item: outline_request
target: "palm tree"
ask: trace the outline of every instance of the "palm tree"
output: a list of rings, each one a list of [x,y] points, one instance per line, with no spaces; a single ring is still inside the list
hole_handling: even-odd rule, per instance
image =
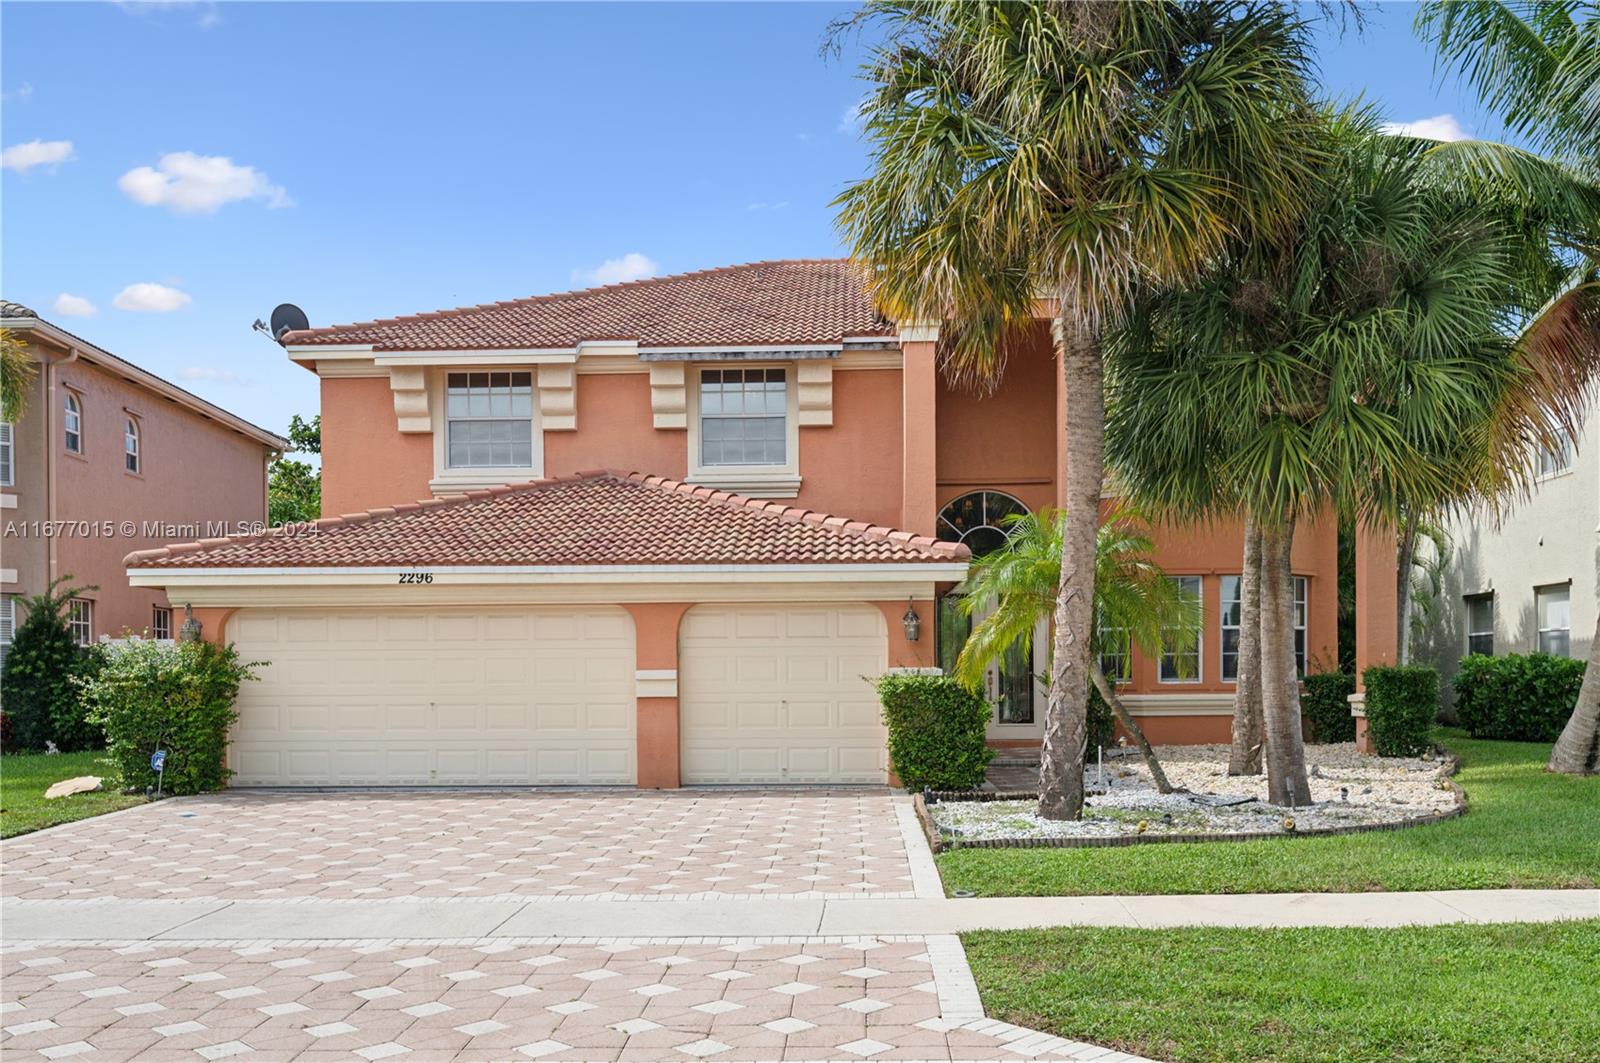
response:
[[[36,370],[25,344],[8,330],[0,329],[0,418],[11,423],[20,420],[26,408],[32,383],[36,374]]]
[[[1094,629],[1088,673],[1097,691],[1138,747],[1161,793],[1173,791],[1145,734],[1116,693],[1114,681],[1105,674],[1101,659],[1111,655],[1125,662],[1133,646],[1152,656],[1175,644],[1193,644],[1202,626],[1199,602],[1185,597],[1153,560],[1154,543],[1137,529],[1133,513],[1116,509],[1099,527],[1096,538],[1094,597]],[[984,616],[968,636],[955,665],[954,676],[970,688],[978,688],[988,667],[1017,649],[1029,654],[1036,625],[1052,615],[1060,582],[1061,562],[1069,522],[1064,512],[1049,510],[1006,518],[1007,539],[1003,546],[972,561],[962,604],[968,614]]]
[[[1316,164],[1305,135],[1306,26],[1284,4],[1179,2],[1024,3],[999,0],[870,0],[848,26],[881,25],[885,32],[864,74],[874,87],[862,107],[865,135],[873,144],[872,173],[839,196],[840,222],[883,310],[896,320],[942,322],[942,369],[957,382],[992,388],[1041,302],[1049,305],[1067,410],[1060,441],[1068,460],[1062,495],[1069,518],[1054,604],[1051,670],[1040,780],[1040,816],[1076,819],[1082,808],[1096,529],[1104,479],[1102,330],[1122,317],[1137,286],[1190,279],[1229,241],[1272,232],[1294,216]]]
[[[1246,512],[1261,534],[1260,669],[1269,800],[1286,806],[1308,803],[1293,647],[1293,592],[1289,559],[1295,524],[1331,506],[1360,521],[1392,523],[1405,504],[1459,496],[1462,478],[1484,468],[1493,420],[1518,373],[1510,342],[1501,327],[1510,293],[1518,292],[1517,237],[1493,211],[1439,190],[1424,153],[1410,140],[1380,136],[1371,114],[1330,114],[1323,136],[1332,157],[1317,198],[1298,229],[1286,239],[1238,247],[1196,286],[1153,294],[1115,337],[1108,442],[1113,463],[1134,499],[1157,511],[1194,515]]]

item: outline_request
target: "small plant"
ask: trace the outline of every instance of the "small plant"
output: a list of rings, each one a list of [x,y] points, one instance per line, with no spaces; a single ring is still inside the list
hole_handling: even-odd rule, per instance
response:
[[[1356,689],[1355,675],[1339,671],[1306,674],[1303,681],[1302,713],[1312,724],[1315,743],[1353,742],[1356,736],[1355,719],[1351,714],[1348,698]]]
[[[120,766],[125,784],[136,789],[156,786],[157,778],[150,766],[150,755],[160,748],[167,751],[163,783],[166,793],[187,794],[220,788],[231,773],[224,765],[228,732],[238,715],[233,708],[241,682],[254,678],[251,670],[260,662],[242,663],[235,648],[197,641],[166,644],[141,639],[111,649],[100,672],[80,684],[94,721],[105,728],[108,752]]]
[[[1370,735],[1377,753],[1382,756],[1409,756],[1419,754],[1430,748],[1431,731],[1438,709],[1438,674],[1434,668],[1422,666],[1371,666],[1362,673],[1366,694],[1364,707]]]
[[[962,790],[976,788],[984,781],[986,765],[994,755],[985,742],[990,709],[982,698],[946,675],[886,674],[875,680],[888,732],[888,748],[893,769],[906,789]]]
[[[42,593],[19,600],[27,615],[15,631],[0,678],[0,698],[11,721],[14,743],[8,743],[6,749],[42,750],[49,741],[64,753],[98,747],[103,740],[98,728],[88,722],[73,678],[93,672],[99,664],[91,650],[78,644],[65,618],[73,598],[96,587],[61,587],[73,577],[65,576],[53,581]]]
[[[1574,710],[1587,666],[1584,661],[1540,653],[1500,656],[1470,655],[1462,659],[1454,680],[1456,715],[1460,723],[1476,738],[1546,742],[1554,742]]]

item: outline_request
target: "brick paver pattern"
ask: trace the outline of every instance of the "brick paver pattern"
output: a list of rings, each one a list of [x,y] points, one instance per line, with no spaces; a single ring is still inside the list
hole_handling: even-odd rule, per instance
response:
[[[236,946],[140,943],[121,947],[12,946],[4,952],[0,1049],[8,1059],[201,1060],[248,1054],[251,1060],[411,1059],[420,1061],[520,1059],[592,1061],[747,1060],[982,1060],[1028,1058],[1006,1049],[1001,1039],[942,1018],[926,944],[916,940],[867,938],[828,943],[556,944],[405,945],[380,942],[354,947],[247,943]]]
[[[5,842],[3,890],[7,897],[34,899],[113,897],[128,899],[388,899],[392,898],[782,896],[912,897],[905,847],[886,791],[794,791],[785,792],[567,793],[510,792],[285,794],[231,792],[145,806],[107,819],[93,819]]]

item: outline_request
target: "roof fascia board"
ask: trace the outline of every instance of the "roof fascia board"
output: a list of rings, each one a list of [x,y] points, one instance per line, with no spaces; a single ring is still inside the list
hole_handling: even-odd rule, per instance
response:
[[[239,586],[292,583],[304,586],[397,585],[397,574],[425,573],[433,577],[432,585],[527,584],[576,584],[679,583],[690,577],[705,583],[749,582],[756,575],[760,582],[784,584],[819,582],[880,583],[919,579],[943,582],[964,580],[968,570],[966,562],[903,562],[842,564],[482,566],[431,566],[236,568],[129,567],[127,571],[131,585],[172,587]]]
[[[373,361],[380,366],[569,364],[575,363],[578,355],[578,348],[564,348],[430,350],[422,351],[373,351]]]

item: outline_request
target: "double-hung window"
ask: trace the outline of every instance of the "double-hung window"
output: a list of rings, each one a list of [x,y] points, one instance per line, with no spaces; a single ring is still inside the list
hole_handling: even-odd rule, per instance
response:
[[[0,486],[14,486],[14,460],[13,425],[9,422],[0,422]]]
[[[1293,577],[1293,636],[1296,668],[1298,676],[1305,676],[1307,668],[1308,580],[1304,577]]]
[[[1158,668],[1158,680],[1165,683],[1186,682],[1201,682],[1202,637],[1199,630],[1191,632],[1171,632],[1166,639]],[[1183,599],[1197,603],[1201,600],[1201,576],[1176,576],[1171,578]]]
[[[9,595],[0,596],[0,668],[3,668],[5,657],[13,640],[16,624],[16,597]]]
[[[1561,656],[1569,656],[1571,647],[1570,583],[1535,588],[1537,633],[1537,649],[1541,652]]]
[[[83,419],[81,399],[74,393],[70,391],[65,391],[63,413],[64,446],[69,453],[83,454]]]
[[[1131,654],[1130,635],[1127,629],[1101,626],[1098,630],[1100,649],[1100,667],[1107,680],[1114,684],[1123,683],[1131,679]]]
[[[699,383],[700,465],[706,468],[728,466],[785,466],[788,461],[788,396],[787,371],[782,368],[731,368],[701,370]]]
[[[168,607],[154,606],[152,616],[151,634],[154,639],[163,640],[172,640],[172,609]]]
[[[125,461],[125,470],[130,473],[139,474],[141,469],[140,430],[137,420],[130,416],[125,419],[124,449]]]
[[[1238,664],[1242,611],[1242,577],[1229,575],[1221,577],[1221,611],[1220,615],[1221,677],[1225,682],[1236,682],[1238,677]],[[1302,676],[1306,673],[1307,658],[1308,580],[1304,577],[1293,577],[1293,629],[1294,649],[1297,672]]]
[[[490,468],[531,468],[533,460],[533,401],[531,372],[472,372],[448,374],[446,390],[446,465],[453,469]]]
[[[87,599],[75,598],[69,601],[66,620],[68,628],[78,646],[89,646],[93,641],[93,602]]]
[[[1494,655],[1494,596],[1492,592],[1467,596],[1465,600],[1467,623],[1467,653],[1472,654]]]

